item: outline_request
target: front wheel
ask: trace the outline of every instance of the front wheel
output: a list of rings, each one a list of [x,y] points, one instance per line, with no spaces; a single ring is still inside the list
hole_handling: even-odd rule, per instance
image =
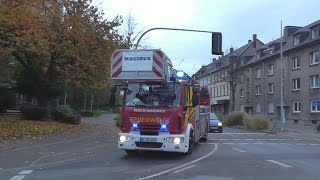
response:
[[[194,144],[194,138],[193,133],[191,130],[189,137],[189,144],[188,151],[184,154],[189,155],[191,155],[194,147],[195,142]]]

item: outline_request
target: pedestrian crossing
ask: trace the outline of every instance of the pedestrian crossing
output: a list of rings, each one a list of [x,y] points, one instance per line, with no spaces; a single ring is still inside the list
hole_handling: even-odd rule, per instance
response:
[[[315,146],[313,147],[319,146],[320,148],[320,143],[309,142],[309,143],[306,142],[301,139],[295,138],[288,139],[284,138],[250,138],[246,137],[242,138],[235,138],[229,137],[231,138],[209,138],[207,144],[213,144],[232,145],[286,145],[305,146]]]

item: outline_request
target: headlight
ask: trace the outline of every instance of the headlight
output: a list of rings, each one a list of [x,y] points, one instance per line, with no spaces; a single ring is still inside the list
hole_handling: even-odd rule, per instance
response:
[[[130,137],[128,136],[122,135],[119,137],[119,141],[122,142],[126,142],[130,140]]]
[[[176,144],[180,144],[181,143],[181,139],[178,137],[177,137],[173,139],[173,142]]]
[[[180,144],[184,142],[184,138],[182,137],[171,137],[167,138],[167,140],[169,143]]]
[[[222,123],[218,123],[218,126],[222,126]]]

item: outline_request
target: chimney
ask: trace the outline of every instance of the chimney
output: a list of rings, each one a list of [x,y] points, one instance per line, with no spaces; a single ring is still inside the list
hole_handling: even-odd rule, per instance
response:
[[[249,39],[248,41],[248,45],[249,44],[253,41]]]
[[[224,57],[224,52],[222,52],[221,55],[221,57]]]
[[[216,61],[216,58],[214,58],[213,57],[212,62]]]
[[[230,49],[230,53],[233,53],[234,49],[232,46]]]
[[[257,34],[253,34],[253,48],[256,48]]]
[[[294,26],[285,26],[284,29],[284,35],[283,33],[284,38],[287,38],[293,34],[301,28],[302,27]]]

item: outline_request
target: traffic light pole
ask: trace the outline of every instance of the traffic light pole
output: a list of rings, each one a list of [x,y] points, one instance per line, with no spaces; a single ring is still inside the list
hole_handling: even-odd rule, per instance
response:
[[[139,44],[143,36],[149,32],[155,30],[166,30],[181,31],[196,32],[205,33],[209,33],[213,34],[214,33],[219,33],[217,32],[208,31],[198,30],[187,29],[171,28],[158,27],[156,28],[152,28],[144,32],[139,38],[136,44],[135,48],[136,50],[139,46]]]

